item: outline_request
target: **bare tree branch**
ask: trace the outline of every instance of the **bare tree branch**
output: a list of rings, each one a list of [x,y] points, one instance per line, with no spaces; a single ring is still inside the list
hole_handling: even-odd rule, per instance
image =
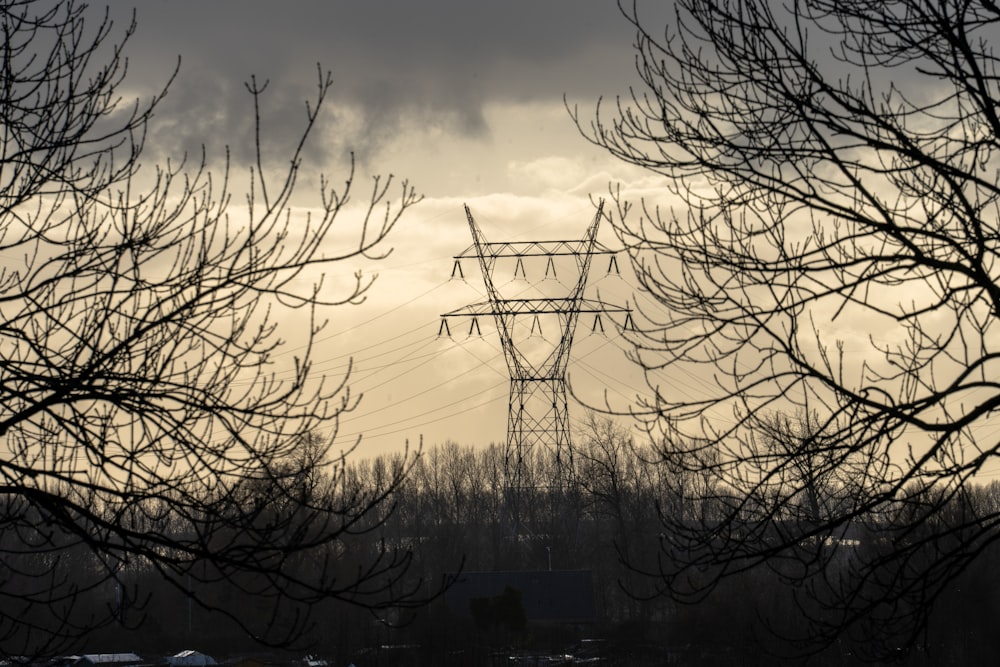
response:
[[[0,299],[0,524],[6,526],[0,582],[0,649],[12,654],[51,648],[102,625],[123,621],[116,609],[82,609],[90,591],[119,580],[123,568],[151,568],[190,595],[190,578],[221,582],[273,602],[293,622],[261,622],[232,607],[223,609],[263,642],[291,643],[308,624],[308,607],[330,597],[370,606],[416,604],[427,598],[426,588],[396,586],[410,561],[407,552],[381,549],[352,571],[338,565],[344,542],[371,527],[413,462],[407,456],[377,488],[349,489],[342,485],[343,457],[329,460],[329,439],[313,437],[318,429],[335,434],[338,417],[356,405],[344,378],[326,378],[312,367],[312,353],[328,307],[361,302],[372,282],[358,272],[345,293],[323,287],[322,271],[388,252],[383,242],[405,211],[421,199],[407,182],[377,177],[360,212],[352,245],[333,244],[350,230],[353,161],[340,188],[321,177],[318,204],[310,214],[292,213],[305,149],[332,87],[331,76],[320,68],[316,96],[307,106],[299,141],[291,147],[284,167],[274,170],[261,156],[264,84],[248,83],[257,149],[244,211],[232,211],[229,166],[213,175],[205,161],[142,166],[146,128],[166,90],[146,101],[125,104],[117,92],[126,75],[124,48],[136,25],[127,25],[118,42],[111,20],[69,0],[45,4],[10,0],[0,3]],[[41,553],[51,554],[50,570],[27,564]],[[55,566],[68,560],[91,563],[83,570]]]
[[[662,308],[646,310],[646,326],[633,337],[635,359],[647,369],[652,394],[639,409],[662,448],[664,465],[711,479],[705,498],[712,512],[693,518],[665,511],[666,538],[658,576],[681,598],[700,597],[729,574],[767,565],[805,584],[802,608],[813,622],[806,640],[826,643],[845,635],[862,636],[879,656],[913,644],[939,591],[998,535],[993,514],[977,514],[955,523],[943,518],[962,504],[964,488],[1000,454],[993,422],[1000,404],[997,374],[1000,299],[997,155],[999,82],[995,46],[1000,16],[992,2],[807,0],[785,3],[678,0],[671,24],[663,32],[642,17],[642,2],[621,5],[636,30],[637,70],[644,86],[585,123],[573,112],[583,134],[618,158],[666,176],[671,210],[644,201],[638,211],[620,198],[616,229],[629,250],[643,290]],[[670,386],[676,374],[702,376],[702,392],[684,392]],[[780,414],[802,416],[789,423]]]

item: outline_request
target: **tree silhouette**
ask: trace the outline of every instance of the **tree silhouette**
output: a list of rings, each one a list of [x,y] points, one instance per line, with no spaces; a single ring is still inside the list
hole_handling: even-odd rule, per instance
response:
[[[47,3],[0,1],[0,285],[0,528],[0,649],[12,654],[54,649],[104,624],[125,622],[122,609],[140,606],[144,595],[128,585],[136,572],[155,572],[186,595],[199,595],[191,579],[219,582],[272,603],[284,615],[280,624],[247,615],[238,605],[222,609],[263,642],[288,643],[307,625],[309,606],[332,597],[363,605],[416,604],[416,590],[395,585],[409,561],[407,553],[379,550],[352,569],[337,566],[346,541],[387,512],[386,499],[409,465],[398,466],[378,488],[348,488],[343,482],[343,460],[327,456],[331,441],[315,432],[335,433],[338,416],[357,404],[342,378],[328,378],[312,366],[312,352],[329,307],[360,302],[372,283],[358,272],[344,290],[324,286],[321,272],[356,259],[376,257],[401,214],[420,199],[404,181],[394,202],[392,178],[375,178],[367,202],[347,210],[354,183],[353,160],[340,187],[321,177],[310,214],[292,213],[304,152],[331,88],[331,77],[320,69],[314,99],[306,104],[301,133],[277,169],[262,154],[264,84],[250,80],[247,112],[256,119],[256,159],[249,164],[245,209],[231,209],[229,164],[213,174],[206,161],[142,165],[146,129],[166,90],[146,102],[124,103],[125,47],[136,22],[119,32],[109,19],[69,0]]]
[[[635,359],[646,369],[651,392],[637,409],[662,446],[662,461],[676,470],[709,475],[716,515],[694,523],[665,512],[667,539],[656,576],[680,597],[703,595],[726,575],[780,562],[783,575],[815,586],[801,605],[811,623],[802,641],[823,643],[851,634],[880,654],[913,644],[940,590],[997,538],[998,514],[975,512],[944,522],[976,475],[994,466],[1000,451],[994,423],[1000,402],[996,369],[1000,355],[1000,235],[998,157],[1000,83],[995,48],[1000,12],[992,2],[809,0],[789,3],[725,0],[679,0],[665,30],[646,17],[642,2],[621,5],[636,29],[637,70],[643,85],[609,111],[604,104],[589,123],[573,112],[583,134],[614,156],[666,177],[663,200],[646,200],[638,211],[618,192],[617,232],[629,250],[642,288],[656,305],[643,312],[645,324],[632,338]],[[802,449],[760,448],[769,419],[778,414],[809,414],[809,434],[787,432]],[[790,512],[815,490],[819,479],[841,479],[829,488],[839,502],[814,507],[809,521],[790,521]],[[803,547],[812,542],[841,552],[837,559]],[[827,536],[855,534],[864,537],[831,545]]]

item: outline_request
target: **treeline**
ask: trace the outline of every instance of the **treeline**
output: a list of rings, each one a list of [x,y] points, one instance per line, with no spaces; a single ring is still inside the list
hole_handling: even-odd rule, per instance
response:
[[[609,421],[592,420],[571,451],[534,450],[520,463],[501,445],[475,449],[452,443],[428,448],[419,455],[389,455],[326,468],[307,456],[289,465],[288,474],[245,481],[219,499],[235,513],[253,513],[259,532],[251,541],[220,526],[197,540],[237,553],[245,562],[261,558],[261,572],[272,572],[277,553],[240,554],[239,544],[267,544],[260,536],[298,531],[304,544],[313,532],[340,529],[341,539],[287,556],[280,587],[263,576],[226,576],[216,559],[188,563],[185,577],[169,576],[136,554],[126,558],[91,548],[85,538],[60,531],[39,507],[8,496],[6,504],[0,596],[5,618],[20,618],[0,633],[5,651],[14,654],[30,634],[60,625],[68,631],[83,618],[106,615],[110,622],[71,643],[80,652],[135,651],[149,657],[190,648],[221,656],[261,650],[261,643],[297,634],[292,656],[306,651],[331,658],[335,664],[491,664],[499,650],[567,651],[584,639],[602,639],[600,655],[619,664],[659,663],[671,658],[692,664],[780,664],[780,657],[804,648],[791,642],[816,610],[787,561],[724,578],[705,598],[681,605],[660,594],[668,557],[665,512],[705,523],[725,494],[709,480],[664,466],[654,446],[636,444],[625,429]],[[411,592],[421,597],[438,592],[447,572],[545,570],[591,570],[597,615],[590,623],[528,625],[516,631],[478,627],[467,610],[449,609],[444,596],[414,608],[310,599],[304,590],[295,591],[290,603],[281,589],[313,577],[367,582],[368,590],[351,591],[367,602]],[[994,656],[1000,645],[989,624],[1000,606],[1000,583],[988,553],[941,593],[919,645],[899,648],[909,664],[966,664]],[[1000,483],[967,486],[962,495],[942,500],[954,506],[956,526],[980,512],[992,515],[1000,504]],[[151,507],[102,506],[94,499],[94,514],[118,513],[115,519],[170,533],[170,517]],[[789,664],[851,664],[865,652],[846,636],[834,645]],[[866,543],[846,536],[840,543],[802,545],[807,552],[836,551],[839,557],[821,560],[832,579]],[[365,513],[345,512],[340,527],[313,521],[334,506],[368,508]],[[507,481],[514,466],[520,471],[516,488]]]
[[[466,571],[581,569],[592,571],[598,616],[592,625],[560,635],[559,628],[530,628],[521,637],[489,637],[455,621],[437,605],[421,611],[415,624],[390,635],[400,642],[461,649],[481,657],[493,645],[569,646],[585,634],[606,641],[606,655],[622,664],[660,664],[669,659],[686,664],[859,664],[888,653],[902,663],[918,665],[969,664],[993,658],[1000,649],[1000,637],[990,627],[1000,607],[1000,575],[990,566],[1000,549],[981,535],[1000,510],[1000,482],[970,483],[959,488],[942,488],[932,481],[909,483],[890,510],[876,514],[853,514],[856,480],[845,474],[820,476],[804,465],[800,479],[782,480],[799,492],[751,502],[701,469],[694,471],[670,465],[662,450],[677,443],[637,443],[626,426],[593,417],[577,435],[571,453],[536,449],[518,470],[518,488],[504,485],[515,462],[501,445],[478,450],[451,444],[425,451],[394,498],[398,508],[383,528],[388,541],[415,546],[415,569],[429,579],[462,557]],[[684,532],[701,535],[715,530],[719,544],[730,550],[734,535],[742,535],[752,559],[727,550],[721,567],[733,569],[722,578],[714,571],[718,554],[677,553],[688,541]],[[935,571],[926,563],[940,561],[950,567],[964,562],[964,571],[952,581],[941,566],[941,581],[912,580],[912,600],[885,600],[878,597],[885,585],[878,575],[904,582],[911,572]],[[865,619],[842,615],[838,595],[847,590],[872,595],[869,610],[891,633],[872,639]],[[676,561],[697,564],[684,570],[682,576],[711,582],[680,602],[667,596],[664,578],[677,571]],[[358,474],[379,478],[372,472],[392,459],[378,459],[359,465]],[[847,588],[847,579],[875,572],[867,588]],[[774,544],[773,560],[759,568],[760,544]],[[815,643],[818,629],[835,636],[830,644]],[[894,561],[881,572],[870,566],[891,554]],[[845,517],[838,531],[826,529],[834,515]]]

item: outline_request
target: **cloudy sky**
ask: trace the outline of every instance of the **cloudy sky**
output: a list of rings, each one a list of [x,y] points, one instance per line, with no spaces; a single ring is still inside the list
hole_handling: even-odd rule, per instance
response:
[[[333,73],[334,89],[318,140],[309,147],[313,163],[335,178],[344,172],[345,156],[353,150],[364,176],[390,173],[409,180],[426,198],[406,216],[390,239],[394,252],[376,267],[380,277],[365,304],[336,311],[315,355],[316,371],[337,375],[353,360],[352,392],[364,394],[360,406],[342,423],[342,444],[363,433],[362,453],[400,449],[405,442],[483,444],[505,440],[508,376],[494,328],[484,320],[482,337],[467,337],[468,324],[452,322],[453,338],[438,338],[439,314],[485,298],[477,266],[465,261],[466,282],[449,280],[453,261],[471,242],[463,207],[467,203],[489,240],[578,239],[595,216],[591,197],[605,195],[610,181],[622,181],[637,190],[659,187],[657,180],[613,160],[581,137],[566,109],[566,101],[591,117],[598,99],[626,94],[635,77],[631,27],[608,0],[563,0],[472,3],[461,0],[348,0],[303,2],[156,0],[137,5],[137,31],[129,46],[127,93],[144,96],[163,84],[180,59],[180,71],[159,111],[149,144],[154,155],[197,154],[203,143],[214,156],[228,143],[237,161],[247,156],[252,118],[244,83],[252,75],[270,82],[264,101],[267,151],[280,156],[301,128],[305,101],[315,88],[317,64]],[[624,361],[618,336],[589,335],[592,322],[582,319],[570,369],[571,385],[583,396],[625,405],[643,385],[640,373]],[[630,278],[605,275],[604,263],[594,263],[591,295],[622,303],[633,297]],[[116,21],[129,18],[124,3],[113,6]],[[602,229],[599,239],[614,246],[610,229]],[[571,415],[582,418],[584,409],[574,404]]]

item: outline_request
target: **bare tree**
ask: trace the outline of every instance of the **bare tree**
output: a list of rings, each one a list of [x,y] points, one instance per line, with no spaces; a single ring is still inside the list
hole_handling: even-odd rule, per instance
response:
[[[858,635],[880,652],[911,645],[943,586],[999,536],[996,513],[977,513],[940,521],[976,474],[996,464],[1000,448],[994,423],[1000,403],[997,375],[1000,311],[998,172],[1000,81],[994,47],[1000,34],[1000,11],[993,2],[968,0],[866,2],[850,0],[797,0],[786,3],[733,0],[678,0],[665,30],[647,18],[642,2],[622,5],[636,29],[637,70],[643,85],[609,112],[602,106],[589,124],[574,114],[586,137],[613,155],[665,176],[664,202],[645,201],[639,214],[619,196],[616,229],[629,249],[642,288],[655,302],[634,340],[634,357],[647,371],[652,391],[640,410],[653,430],[666,432],[663,459],[678,469],[703,472],[715,478],[715,493],[727,497],[714,521],[674,526],[689,531],[688,551],[664,553],[661,577],[681,596],[709,588],[714,579],[786,558],[799,559],[806,540],[864,526],[865,535],[835,576],[825,567],[801,567],[801,581],[826,581],[824,595],[811,607],[808,640]],[[850,470],[853,487],[836,509],[811,508],[814,520],[788,523],[788,511],[816,486],[805,460],[827,474]],[[759,449],[766,413],[810,413],[807,459],[796,450]],[[695,377],[683,388],[671,381]]]
[[[315,96],[305,107],[301,135],[277,170],[261,154],[263,84],[250,80],[247,113],[256,118],[256,160],[249,164],[245,209],[231,209],[229,166],[213,175],[205,161],[141,166],[146,131],[163,93],[145,102],[124,103],[118,91],[125,77],[124,45],[135,29],[134,21],[119,34],[109,19],[69,0],[47,3],[0,1],[0,411],[3,553],[0,575],[0,649],[14,653],[38,649],[120,620],[121,603],[83,609],[82,594],[119,582],[125,567],[153,569],[186,594],[198,596],[191,579],[220,580],[304,612],[316,601],[337,597],[362,605],[418,603],[416,591],[391,586],[409,560],[404,553],[379,552],[350,572],[336,566],[342,543],[377,514],[409,465],[400,465],[380,487],[336,492],[343,462],[326,456],[331,440],[308,436],[317,429],[335,434],[338,416],[355,405],[343,378],[326,378],[312,367],[311,356],[328,307],[361,302],[372,281],[359,273],[340,291],[322,284],[322,270],[376,255],[402,213],[420,199],[404,180],[393,202],[393,178],[374,178],[369,197],[354,213],[346,208],[355,183],[353,162],[339,187],[322,177],[310,215],[292,213],[305,147],[332,86],[330,76],[320,69]],[[288,642],[300,634],[307,617],[261,627],[232,608],[223,609],[265,642]],[[82,549],[91,565],[71,572],[54,567]],[[41,553],[52,557],[52,569],[25,562]],[[317,493],[317,471],[329,479],[329,493]]]

